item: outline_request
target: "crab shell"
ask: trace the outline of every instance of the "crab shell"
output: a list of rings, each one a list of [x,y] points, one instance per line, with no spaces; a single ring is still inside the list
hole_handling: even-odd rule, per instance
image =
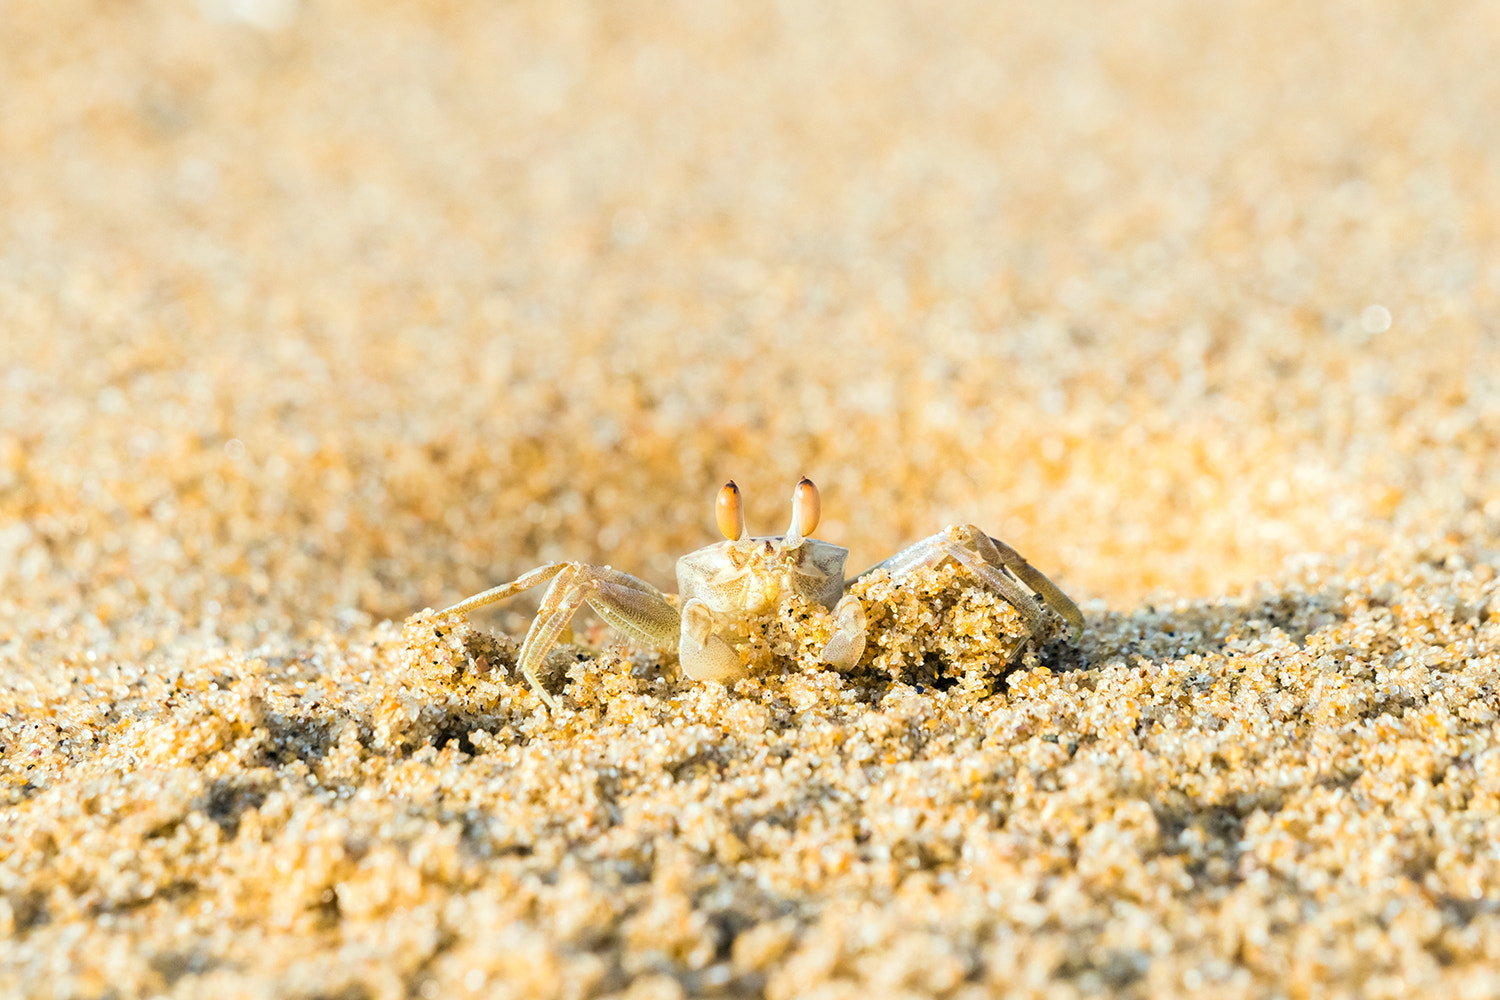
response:
[[[844,568],[849,549],[814,538],[803,538],[793,546],[781,535],[719,542],[683,556],[675,563],[679,595],[683,603],[695,598],[702,601],[717,617],[734,618],[763,615],[774,610],[788,592],[833,610],[844,594]]]

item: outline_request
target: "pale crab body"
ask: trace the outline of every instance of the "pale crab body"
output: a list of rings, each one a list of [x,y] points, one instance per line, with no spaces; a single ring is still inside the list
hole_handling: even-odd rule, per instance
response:
[[[848,549],[817,539],[805,538],[799,546],[788,548],[784,535],[719,542],[682,556],[675,566],[681,600],[701,599],[716,613],[760,615],[776,609],[785,594],[794,593],[832,609],[843,596],[844,572]]]
[[[735,647],[759,624],[776,615],[786,597],[795,596],[827,608],[834,616],[834,633],[822,649],[821,661],[843,670],[857,665],[865,649],[867,620],[859,598],[847,593],[844,572],[848,549],[808,536],[821,518],[817,488],[805,477],[794,490],[792,520],[785,536],[746,536],[740,493],[732,481],[720,489],[715,509],[724,540],[680,557],[676,565],[679,593],[676,601],[645,581],[608,566],[563,561],[538,567],[510,583],[479,593],[444,610],[443,614],[464,613],[551,581],[518,656],[518,667],[545,703],[555,711],[558,701],[542,687],[536,672],[580,606],[586,602],[607,623],[630,638],[676,654],[683,672],[696,680],[728,681],[745,674],[745,664]],[[1074,602],[1010,547],[970,525],[954,525],[916,543],[861,574],[884,570],[899,579],[918,568],[952,560],[965,566],[1016,609],[1030,634],[1036,636],[1047,606],[1063,617],[1076,637],[1084,621]]]

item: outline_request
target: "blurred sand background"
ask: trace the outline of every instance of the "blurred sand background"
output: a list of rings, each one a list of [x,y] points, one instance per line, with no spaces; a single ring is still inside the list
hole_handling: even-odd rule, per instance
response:
[[[688,3],[0,0],[0,813],[0,991],[36,996],[891,995],[1500,996],[1500,734],[1495,730],[1500,546],[1500,8],[1488,3]],[[901,684],[839,701],[837,680],[813,670],[806,690],[695,691],[664,661],[618,652],[574,670],[578,717],[553,729],[523,686],[475,677],[475,636],[398,624],[552,559],[610,562],[671,590],[675,557],[713,540],[712,494],[735,477],[757,534],[782,531],[792,483],[806,473],[823,488],[823,538],[848,546],[855,571],[952,521],[974,521],[1018,548],[1085,607],[1087,671],[1032,669],[980,702]],[[606,672],[641,679],[617,718],[586,692]],[[523,632],[525,600],[474,625]]]

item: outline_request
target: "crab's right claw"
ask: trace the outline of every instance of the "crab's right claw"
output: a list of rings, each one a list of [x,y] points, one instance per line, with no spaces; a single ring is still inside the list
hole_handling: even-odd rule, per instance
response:
[[[684,673],[695,680],[710,680],[727,681],[736,679],[745,675],[745,668],[738,653],[720,636],[713,632],[713,615],[707,604],[698,598],[691,598],[681,608],[682,628],[678,646],[679,664]]]
[[[858,598],[852,595],[845,595],[835,607],[836,631],[823,650],[822,661],[842,671],[850,670],[858,663],[863,654],[866,640],[867,620]]]

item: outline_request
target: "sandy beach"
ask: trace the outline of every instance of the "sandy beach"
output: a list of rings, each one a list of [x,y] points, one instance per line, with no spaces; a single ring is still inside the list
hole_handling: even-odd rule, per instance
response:
[[[972,3],[644,4],[330,0],[9,1],[0,21],[0,997],[452,998],[1500,997],[1500,43],[1500,8],[1485,3]],[[837,624],[819,605],[785,601],[745,638],[746,677],[705,683],[582,612],[539,673],[560,707],[550,712],[516,665],[540,592],[459,617],[436,610],[554,560],[611,565],[673,592],[677,557],[716,541],[715,491],[735,479],[753,535],[784,532],[793,485],[805,474],[823,491],[818,537],[849,549],[850,576],[948,525],[972,523],[1014,547],[1084,610],[1076,643],[1053,617],[1035,639],[1015,607],[954,563],[851,584],[869,624],[863,658],[844,671],[819,659]]]

